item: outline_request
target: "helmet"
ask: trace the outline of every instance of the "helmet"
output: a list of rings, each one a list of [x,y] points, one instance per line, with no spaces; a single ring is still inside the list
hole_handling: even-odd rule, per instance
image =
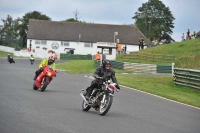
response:
[[[111,67],[111,64],[110,60],[105,59],[103,62],[103,67],[105,68],[106,65],[110,65]]]
[[[52,56],[50,56],[48,60],[49,61],[52,63],[55,61],[54,57]]]

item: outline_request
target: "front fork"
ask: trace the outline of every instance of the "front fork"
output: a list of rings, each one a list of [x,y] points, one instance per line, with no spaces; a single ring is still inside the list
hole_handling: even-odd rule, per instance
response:
[[[104,94],[102,100],[101,99],[101,104],[103,104],[105,102],[106,94]]]

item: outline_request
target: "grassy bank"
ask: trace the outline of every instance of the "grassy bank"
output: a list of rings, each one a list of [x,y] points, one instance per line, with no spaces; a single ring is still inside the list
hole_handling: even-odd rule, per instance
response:
[[[160,96],[183,103],[191,105],[198,107],[200,107],[200,91],[181,86],[175,85],[172,80],[173,80],[172,77],[150,77],[132,76],[117,76],[117,78],[120,84],[137,89],[146,92]]]
[[[193,69],[200,69],[200,59],[199,61],[200,55],[200,39],[197,39],[193,40],[189,40],[181,42],[179,42],[171,44],[160,45],[153,47],[141,50],[139,52],[149,53],[153,54],[170,55],[175,56],[175,67]],[[160,64],[167,65],[172,63],[156,62],[145,60],[127,59],[122,55],[121,55],[117,57],[117,59],[118,61],[129,62],[141,63],[146,64]]]

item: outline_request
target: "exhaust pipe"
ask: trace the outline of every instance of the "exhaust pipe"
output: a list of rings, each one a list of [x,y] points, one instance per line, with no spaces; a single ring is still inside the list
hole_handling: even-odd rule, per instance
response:
[[[85,102],[89,105],[90,105],[86,99],[85,98],[83,94],[81,92],[80,94],[81,96]]]

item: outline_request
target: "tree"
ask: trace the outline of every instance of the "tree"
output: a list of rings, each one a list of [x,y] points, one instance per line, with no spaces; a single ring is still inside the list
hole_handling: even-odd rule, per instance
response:
[[[172,30],[174,27],[173,19],[174,20],[175,20],[168,6],[167,8],[160,0],[150,0],[147,2],[142,4],[142,5],[143,6],[138,8],[138,12],[136,12],[134,17],[131,18],[135,19],[135,24],[141,31],[141,32],[151,40],[152,40],[155,38],[159,40],[164,36],[169,35],[173,33]]]
[[[78,17],[79,13],[77,9],[76,10],[74,13],[76,22],[77,21],[79,21],[80,17]]]
[[[51,20],[51,18],[45,15],[40,12],[36,11],[32,11],[34,12],[29,12],[24,15],[21,20],[20,31],[19,33],[20,35],[23,39],[23,47],[26,47],[27,41],[27,35],[28,27],[29,19],[45,20]]]
[[[78,21],[73,18],[70,18],[63,21],[64,22],[80,22]]]
[[[81,18],[77,16],[80,14],[79,13],[77,9],[74,13],[75,17],[76,18],[70,18],[63,21],[61,22],[82,22],[78,20]]]
[[[14,20],[13,19],[10,15],[9,16],[8,14],[6,19],[2,19],[3,25],[2,29],[1,30],[1,40],[3,36],[4,40],[4,45],[8,45],[10,46],[13,41],[15,41],[19,36],[19,28],[20,18],[18,18]],[[3,41],[2,39],[1,43]]]

